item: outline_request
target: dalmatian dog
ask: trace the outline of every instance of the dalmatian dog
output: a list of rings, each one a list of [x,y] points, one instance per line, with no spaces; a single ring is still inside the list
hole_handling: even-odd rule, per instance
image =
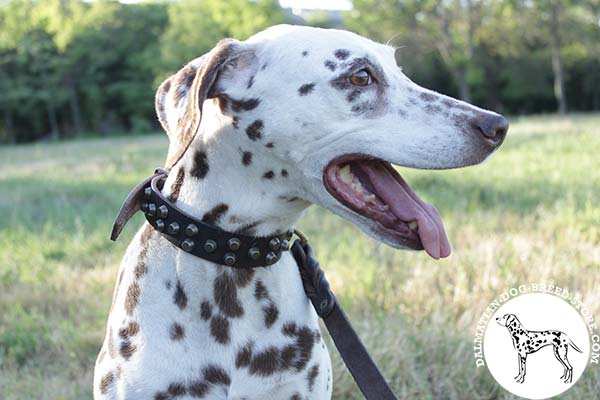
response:
[[[170,140],[166,166],[171,171],[162,192],[183,211],[227,231],[263,237],[291,229],[310,205],[315,203],[345,218],[376,239],[396,248],[423,250],[436,259],[450,255],[450,246],[437,209],[421,200],[391,165],[425,169],[445,169],[474,165],[487,159],[504,140],[508,124],[502,116],[420,87],[405,76],[395,62],[394,49],[346,31],[279,25],[261,32],[244,41],[225,39],[208,53],[192,61],[160,85],[156,97],[156,113]],[[318,318],[304,292],[297,266],[287,251],[275,265],[248,270],[239,270],[205,261],[178,249],[146,223],[132,240],[121,263],[107,325],[106,336],[95,366],[94,399],[248,399],[329,399],[332,392],[332,373],[329,355],[318,327]]]
[[[505,314],[504,316],[496,318],[498,324],[507,328],[510,334],[514,347],[517,351],[519,364],[519,373],[514,379],[519,383],[523,383],[526,375],[526,365],[527,355],[534,353],[546,346],[551,345],[556,358],[564,368],[564,372],[561,378],[566,383],[572,382],[572,378],[573,368],[569,362],[567,355],[569,346],[579,353],[583,353],[565,333],[557,330],[539,331],[535,331],[525,330],[515,314]]]

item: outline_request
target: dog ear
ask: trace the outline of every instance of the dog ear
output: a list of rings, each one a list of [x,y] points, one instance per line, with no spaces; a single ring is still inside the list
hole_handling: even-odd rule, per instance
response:
[[[241,50],[242,44],[234,39],[223,39],[208,53],[192,61],[186,65],[174,75],[166,79],[158,88],[155,99],[155,106],[158,119],[170,138],[170,144],[165,168],[170,169],[181,159],[195,138],[200,127],[204,101],[209,98],[215,97],[217,93],[216,83],[220,73],[227,64],[232,61]]]

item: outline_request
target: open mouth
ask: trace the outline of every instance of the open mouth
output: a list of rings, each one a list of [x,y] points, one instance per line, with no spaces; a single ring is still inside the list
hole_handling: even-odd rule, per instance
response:
[[[417,250],[423,249],[433,258],[447,257],[451,250],[440,216],[435,208],[422,200],[410,187],[390,163],[364,155],[352,154],[339,157],[330,162],[324,172],[324,183],[328,192],[344,205],[362,216],[374,221],[377,225],[378,231],[382,231],[398,245]]]

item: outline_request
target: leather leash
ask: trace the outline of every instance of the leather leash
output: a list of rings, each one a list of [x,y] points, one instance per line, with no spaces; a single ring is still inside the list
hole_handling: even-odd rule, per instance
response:
[[[294,231],[300,238],[295,241],[291,248],[292,254],[298,266],[305,291],[319,316],[323,320],[334,343],[356,383],[367,400],[396,400],[396,397],[367,351],[331,290],[324,273],[320,268],[318,261],[314,258],[312,249],[304,236],[298,231]]]
[[[260,238],[228,232],[203,222],[183,211],[160,192],[168,174],[167,170],[157,168],[154,175],[137,184],[126,198],[115,221],[111,235],[111,240],[115,241],[130,218],[140,210],[144,212],[147,220],[153,227],[175,245],[184,251],[211,262],[236,268],[253,268],[272,265],[279,260],[283,251],[289,250],[289,241],[293,233],[298,237],[290,248],[298,267],[305,292],[319,316],[323,320],[334,343],[356,383],[367,400],[398,400],[367,351],[331,290],[324,273],[316,259],[306,237],[298,230],[290,231],[283,234]]]

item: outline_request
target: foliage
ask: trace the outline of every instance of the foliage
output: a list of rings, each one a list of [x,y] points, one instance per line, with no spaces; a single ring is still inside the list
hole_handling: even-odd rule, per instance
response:
[[[153,109],[154,91],[161,81],[188,61],[205,53],[224,37],[243,39],[268,26],[284,22],[303,23],[314,26],[336,26],[340,21],[323,11],[306,14],[303,19],[281,8],[276,0],[189,0],[137,2],[126,4],[111,0],[0,0],[0,144],[80,136],[90,132],[106,135],[123,132],[147,132],[159,129]],[[600,0],[353,0],[354,9],[344,14],[344,27],[377,40],[398,45],[398,62],[413,80],[425,86],[505,113],[518,114],[555,111],[563,99],[565,107],[574,110],[600,109]]]
[[[591,110],[599,108],[600,56],[600,1],[596,0],[354,0],[354,10],[349,13],[346,23],[349,28],[382,41],[391,39],[391,43],[399,46],[399,63],[419,83],[486,107],[517,114],[556,110],[551,51],[551,6],[556,5],[559,15],[560,56],[566,69],[564,80],[567,101],[571,109]]]
[[[151,120],[153,116],[152,101],[155,71],[154,60],[157,52],[154,48],[167,22],[166,7],[161,4],[145,4],[123,5],[115,2],[101,1],[88,3],[72,0],[44,0],[39,2],[27,1],[12,1],[0,9],[4,25],[0,42],[0,86],[6,94],[2,99],[1,107],[4,115],[5,141],[26,141],[46,136],[61,137],[91,131],[106,133],[116,130],[131,130],[137,118]],[[13,130],[7,127],[9,119]]]
[[[182,0],[173,3],[169,9],[169,25],[164,34],[162,42],[162,48],[163,56],[169,71],[180,68],[182,64],[207,52],[222,38],[232,37],[241,40],[245,39],[268,26],[284,22],[284,16],[276,0],[260,0],[249,2],[245,0],[215,1]]]

